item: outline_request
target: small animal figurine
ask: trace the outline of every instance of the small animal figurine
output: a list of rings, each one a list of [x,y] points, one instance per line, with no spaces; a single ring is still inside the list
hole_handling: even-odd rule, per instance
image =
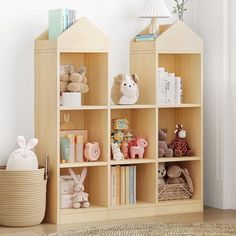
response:
[[[128,105],[135,104],[137,101],[139,97],[138,76],[135,74],[121,74],[114,78],[114,81],[111,93],[112,101],[116,104],[124,105]]]
[[[188,171],[188,170],[180,168],[180,167],[176,165],[173,165],[168,168],[167,173],[168,179],[166,180],[166,184],[178,184],[187,182],[189,189],[189,190],[192,194],[194,191],[193,183]],[[186,181],[180,176],[183,174],[186,180]]]
[[[18,171],[37,170],[38,168],[38,160],[34,152],[30,150],[32,149],[37,145],[38,141],[38,139],[34,138],[29,140],[29,141],[26,145],[26,141],[24,137],[22,136],[18,136],[17,138],[17,142],[20,148],[16,149],[10,156],[7,163],[6,170],[11,171]]]
[[[124,160],[124,156],[121,151],[119,146],[118,143],[115,142],[111,144],[112,151],[113,157],[114,160],[119,161]]]
[[[187,143],[186,138],[186,130],[183,129],[183,125],[182,124],[180,125],[176,125],[177,130],[176,128],[175,132],[176,136],[174,140],[169,144],[169,148],[170,148],[174,151],[174,155],[178,157],[185,156],[193,156],[194,154],[193,150],[190,149]]]
[[[172,157],[173,155],[173,151],[170,147],[169,149],[166,142],[167,136],[167,129],[159,129],[158,134],[158,157]]]
[[[130,154],[132,159],[134,159],[137,154],[140,160],[141,158],[142,160],[145,150],[145,149],[148,145],[148,143],[143,137],[139,137],[135,140],[136,146],[131,146],[130,149]]]
[[[158,166],[158,185],[163,185],[165,184],[165,180],[164,178],[166,174],[166,172],[165,163],[159,163]]]
[[[127,159],[129,157],[128,152],[129,152],[128,143],[127,141],[122,141],[121,144],[121,151],[125,159]]]
[[[87,142],[85,145],[84,153],[85,157],[88,161],[97,161],[100,155],[100,148],[98,143],[96,142],[90,143],[92,142]]]
[[[70,174],[73,179],[75,183],[74,189],[73,202],[73,208],[88,208],[90,205],[88,198],[89,194],[84,192],[84,186],[83,184],[87,174],[87,168],[83,168],[79,181],[75,174],[73,170],[70,167],[69,170]]]

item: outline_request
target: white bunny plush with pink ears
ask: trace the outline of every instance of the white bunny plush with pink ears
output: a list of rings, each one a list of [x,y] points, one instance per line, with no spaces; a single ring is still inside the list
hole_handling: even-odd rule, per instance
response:
[[[10,156],[7,163],[6,170],[11,171],[18,171],[37,170],[38,168],[38,160],[34,152],[30,150],[32,149],[37,145],[38,141],[38,139],[34,138],[29,140],[29,141],[26,145],[26,141],[24,137],[22,136],[18,136],[17,138],[17,142],[20,148],[16,149]]]
[[[70,167],[69,170],[70,174],[73,179],[75,183],[74,189],[73,202],[73,208],[88,208],[90,205],[88,198],[89,194],[84,192],[84,187],[83,183],[86,177],[87,173],[87,168],[83,168],[82,172],[80,176],[79,181],[75,174],[73,170]]]

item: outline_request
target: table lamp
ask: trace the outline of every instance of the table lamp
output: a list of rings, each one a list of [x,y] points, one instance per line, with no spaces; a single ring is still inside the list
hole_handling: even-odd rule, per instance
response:
[[[159,26],[157,22],[157,18],[168,18],[172,16],[172,15],[166,6],[164,0],[146,0],[146,1],[142,9],[141,13],[139,17],[142,18],[151,18],[151,23],[149,27],[149,33],[152,34],[159,34]]]

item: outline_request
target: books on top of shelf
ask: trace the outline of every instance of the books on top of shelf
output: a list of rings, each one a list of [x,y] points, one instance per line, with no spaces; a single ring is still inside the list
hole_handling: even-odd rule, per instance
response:
[[[111,167],[111,203],[113,206],[118,205],[132,204],[136,204],[136,166],[115,166]]]
[[[140,34],[136,35],[135,39],[137,42],[144,41],[153,41],[157,38],[157,34]]]
[[[50,10],[48,16],[48,36],[49,40],[55,39],[64,31],[68,28],[75,22],[76,18],[76,12],[75,10],[65,9],[53,9],[55,10]]]
[[[172,105],[178,105],[182,103],[183,90],[182,87],[182,81],[181,77],[176,77],[174,73],[170,73],[165,71],[165,68],[158,68],[157,72],[158,74],[158,104],[161,105],[167,105],[165,104]]]

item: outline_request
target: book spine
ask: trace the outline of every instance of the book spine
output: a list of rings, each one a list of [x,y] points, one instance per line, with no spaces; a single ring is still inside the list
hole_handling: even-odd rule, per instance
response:
[[[111,170],[111,203],[114,207],[116,204],[116,171],[115,167],[112,167]]]
[[[125,190],[126,194],[126,201],[125,202],[128,206],[129,202],[129,166],[127,166],[125,167],[126,171],[126,174],[125,172],[126,178],[126,184],[125,182],[126,188],[126,192]]]
[[[133,184],[134,192],[134,204],[136,204],[136,166],[134,166],[134,186]]]
[[[69,157],[70,155],[69,159],[70,164],[71,163],[75,162],[75,136],[72,134],[71,134],[67,136],[70,142],[70,153]]]
[[[134,168],[133,166],[129,166],[129,186],[130,184],[129,191],[129,202],[130,204],[134,204]]]
[[[125,179],[126,181],[125,176],[125,167],[123,166],[121,166],[121,192],[120,196],[121,200],[121,205],[124,205],[125,203]]]
[[[176,91],[175,98],[175,103],[177,104],[181,104],[182,102],[183,91],[182,90],[182,81],[181,77],[175,77],[175,93]]]
[[[175,74],[173,73],[169,73],[169,97],[170,101],[169,99],[169,104],[173,105],[174,103],[175,105]]]
[[[120,205],[120,166],[116,166],[116,205]]]
[[[65,137],[61,137],[60,140],[60,150],[61,162],[64,163],[69,162],[70,156],[70,142],[69,138]]]
[[[166,104],[166,100],[165,87],[165,68],[158,68],[158,91],[157,89],[158,93],[158,104]]]
[[[85,161],[83,159],[83,136],[81,135],[76,135],[75,138],[76,143],[75,146],[75,161],[77,162],[81,162]]]
[[[149,38],[136,38],[137,43],[138,42],[149,41],[153,41],[156,39],[152,37]]]
[[[166,99],[165,104],[170,104],[170,86],[169,73],[167,72],[165,72],[164,87],[164,95]]]

